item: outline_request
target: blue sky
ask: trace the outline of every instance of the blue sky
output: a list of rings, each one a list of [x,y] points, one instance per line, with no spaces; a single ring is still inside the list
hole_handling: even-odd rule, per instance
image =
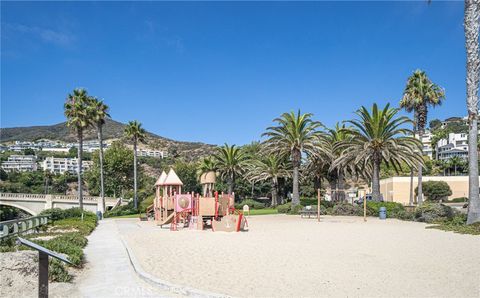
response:
[[[417,68],[425,69],[432,80],[446,89],[447,99],[443,106],[431,111],[430,119],[465,115],[465,57],[463,27],[463,3],[434,1],[428,6],[425,1],[412,2],[247,2],[243,3],[221,2],[160,3],[156,2],[1,2],[1,127],[55,124],[64,120],[63,105],[67,93],[76,87],[85,87],[93,95],[103,98],[111,108],[112,119],[124,122],[137,119],[150,131],[172,139],[220,144],[225,142],[243,144],[259,139],[264,129],[272,124],[271,120],[286,111],[297,110],[314,113],[316,119],[328,126],[348,118],[361,105],[370,105],[374,102],[398,104],[407,77]]]

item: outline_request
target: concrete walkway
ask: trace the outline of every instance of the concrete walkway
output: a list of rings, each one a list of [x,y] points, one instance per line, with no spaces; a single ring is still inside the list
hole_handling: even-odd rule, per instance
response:
[[[131,265],[129,257],[120,237],[115,220],[108,219],[100,221],[96,229],[88,238],[89,242],[84,251],[87,262],[83,271],[77,278],[75,282],[78,292],[78,296],[83,297],[170,297],[174,294],[162,290],[146,282],[139,277]]]

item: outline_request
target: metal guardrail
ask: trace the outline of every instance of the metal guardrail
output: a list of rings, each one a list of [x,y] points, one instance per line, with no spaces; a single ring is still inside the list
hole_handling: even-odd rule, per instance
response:
[[[27,218],[23,219],[19,219],[0,222],[0,239],[10,236],[25,232],[38,227],[44,225],[48,223],[48,216],[35,216]]]

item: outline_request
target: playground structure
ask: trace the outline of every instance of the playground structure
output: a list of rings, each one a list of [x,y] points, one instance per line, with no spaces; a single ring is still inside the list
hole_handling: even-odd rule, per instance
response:
[[[210,228],[214,231],[237,232],[243,230],[247,224],[242,212],[235,210],[234,203],[234,194],[219,194],[213,191],[215,180],[215,173],[209,173],[202,175],[201,180],[203,187],[204,196],[188,193],[182,195],[182,188],[183,184],[173,169],[170,169],[169,173],[162,172],[155,184],[156,190],[155,198],[153,203],[147,210],[147,214],[150,213],[159,226],[170,225],[170,230],[175,231],[181,228],[185,228],[201,230],[206,228]]]

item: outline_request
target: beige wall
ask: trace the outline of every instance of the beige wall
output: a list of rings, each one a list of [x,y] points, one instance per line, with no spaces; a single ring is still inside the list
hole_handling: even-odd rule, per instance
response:
[[[382,179],[380,182],[380,191],[383,195],[385,201],[392,201],[404,204],[409,204],[410,177],[391,177],[393,178]],[[460,197],[468,197],[468,176],[424,176],[422,181],[444,181],[448,183],[452,191],[452,194],[449,199]],[[417,186],[418,178],[414,176],[414,190]]]

